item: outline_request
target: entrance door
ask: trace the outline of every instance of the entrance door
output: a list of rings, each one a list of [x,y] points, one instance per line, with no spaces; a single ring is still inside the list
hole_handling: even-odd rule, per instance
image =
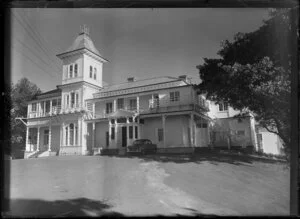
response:
[[[122,127],[122,147],[126,147],[127,145],[127,127],[123,126],[125,127]]]
[[[109,147],[109,132],[106,132],[106,147]]]

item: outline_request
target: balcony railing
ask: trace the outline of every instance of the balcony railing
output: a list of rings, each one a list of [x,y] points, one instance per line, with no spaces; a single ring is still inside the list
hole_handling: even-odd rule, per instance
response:
[[[30,117],[28,118],[37,118],[42,117],[53,116],[61,114],[72,113],[79,112],[86,109],[86,108],[80,105],[76,104],[77,105],[73,104],[71,105],[67,105],[67,106],[62,108],[61,106],[55,106],[45,111],[33,112],[29,112],[28,116]]]

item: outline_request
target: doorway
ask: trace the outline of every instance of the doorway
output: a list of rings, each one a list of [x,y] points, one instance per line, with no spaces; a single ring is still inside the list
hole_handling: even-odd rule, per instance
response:
[[[126,147],[127,145],[127,128],[128,127],[124,126],[122,128],[122,147]]]

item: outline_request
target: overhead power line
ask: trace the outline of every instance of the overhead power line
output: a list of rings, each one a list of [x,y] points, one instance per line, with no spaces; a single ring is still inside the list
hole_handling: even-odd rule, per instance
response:
[[[53,75],[50,73],[46,71],[44,71],[46,70],[42,67],[30,57],[26,55],[26,54],[22,52],[24,54],[22,54],[17,50],[14,51],[18,52],[21,56],[26,58],[30,61],[36,66],[42,70],[44,72],[50,76],[50,78],[53,78]],[[17,48],[16,47],[13,43],[13,47]]]
[[[48,41],[38,32],[37,28],[30,24],[28,17],[25,12],[23,12],[24,18],[23,20],[31,30],[37,37],[41,44],[42,45],[47,45],[47,44],[49,45]],[[60,50],[54,45],[56,44],[51,44],[51,46],[45,48],[48,50],[52,53],[53,56],[57,55],[56,54],[56,52],[52,49],[55,48],[56,50]]]
[[[49,59],[51,61],[55,64],[54,65],[60,69],[60,68],[56,62],[52,60],[51,56],[48,53],[44,47],[43,44],[42,45],[39,39],[38,39],[34,36],[33,35],[29,30],[27,30],[29,29],[24,27],[24,23],[21,21],[20,20],[13,12],[11,12],[14,17],[15,17],[18,22],[28,34],[29,34],[36,44],[45,54]]]
[[[33,55],[35,55],[36,58],[40,60],[47,66],[52,67],[55,73],[59,76],[61,75],[57,72],[60,72],[60,69],[55,70],[54,68],[45,61],[37,54],[28,46],[20,40],[18,38],[14,38],[21,44],[22,44],[23,47],[25,47],[30,50]]]

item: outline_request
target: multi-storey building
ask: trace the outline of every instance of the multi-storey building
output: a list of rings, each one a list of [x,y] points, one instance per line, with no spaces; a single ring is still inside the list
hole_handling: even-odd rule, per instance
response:
[[[103,66],[107,61],[95,47],[89,35],[88,30],[84,27],[68,50],[56,56],[62,60],[62,83],[55,89],[41,94],[28,103],[26,146],[25,158],[33,156],[47,156],[75,154],[80,155],[86,155],[103,148],[109,149],[122,153],[134,140],[146,138],[158,145],[158,152],[193,152],[196,147],[207,147],[211,145],[217,147],[242,147],[251,146],[266,152],[279,153],[280,149],[271,151],[278,142],[268,144],[267,137],[273,141],[276,136],[262,131],[255,131],[255,119],[251,114],[239,118],[233,117],[240,112],[234,110],[225,103],[217,104],[207,101],[203,96],[198,94],[196,89],[185,75],[174,77],[167,76],[138,80],[132,77],[122,84],[108,85],[103,80]],[[267,145],[270,150],[266,150]]]
[[[146,138],[157,144],[160,151],[188,152],[193,151],[194,147],[203,147],[209,145],[209,129],[208,104],[202,96],[197,94],[195,87],[191,84],[186,76],[149,78],[144,80],[136,80],[132,77],[124,83],[108,86],[102,79],[103,73],[103,66],[107,61],[95,47],[86,28],[83,28],[69,49],[65,52],[56,56],[61,59],[63,64],[62,73],[62,83],[54,90],[40,94],[33,100],[28,103],[28,113],[25,157],[36,156],[46,156],[72,154],[88,154],[96,148],[119,149],[120,152],[125,150],[135,139]]]

